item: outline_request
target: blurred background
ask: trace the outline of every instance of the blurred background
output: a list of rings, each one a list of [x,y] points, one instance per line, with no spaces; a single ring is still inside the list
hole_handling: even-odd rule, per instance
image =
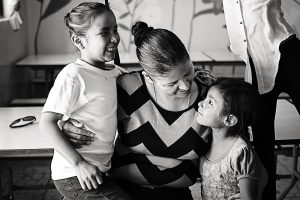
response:
[[[70,40],[68,31],[64,24],[63,17],[74,7],[84,1],[80,0],[0,0],[0,107],[14,106],[35,105],[41,106],[47,96],[48,91],[55,76],[64,65],[59,66],[49,73],[46,68],[53,64],[57,65],[56,58],[71,62],[76,56],[76,50]],[[121,64],[125,57],[135,56],[135,47],[132,40],[131,27],[137,20],[144,21],[155,28],[163,28],[173,31],[183,42],[188,50],[193,56],[193,60],[203,60],[208,52],[226,53],[222,57],[231,56],[234,62],[219,62],[218,67],[204,64],[200,67],[206,67],[218,76],[232,76],[243,78],[244,74],[244,63],[230,53],[229,44],[223,10],[222,0],[109,0],[110,6],[117,18],[121,40],[118,48],[120,54]],[[27,160],[21,162],[0,172],[0,186],[4,199],[10,199],[9,185],[13,182],[17,185],[28,185],[31,190],[18,190],[14,192],[15,199],[35,200],[48,199],[60,199],[60,196],[54,188],[50,176],[50,157],[37,163]],[[288,185],[291,176],[293,163],[290,155],[281,155],[278,158],[277,166],[278,180],[277,186],[278,194]],[[299,38],[300,30],[300,0],[281,0],[284,14],[286,19],[295,30]],[[36,56],[46,56],[50,65],[42,68],[34,68],[27,63],[25,68],[24,59],[29,57],[33,58]],[[300,185],[298,181],[286,198],[292,200],[300,199]],[[195,199],[200,199],[200,187],[198,183],[191,187]],[[128,69],[139,69],[138,62],[133,62]],[[5,160],[1,153],[4,149],[0,146],[0,158]],[[0,126],[3,122],[4,117],[0,119]],[[6,19],[9,14],[10,20]],[[295,110],[294,115],[298,116]],[[51,78],[47,77],[50,73]],[[5,6],[10,3],[9,7]],[[99,1],[104,3],[104,0]]]
[[[82,0],[20,0],[19,12],[23,23],[14,26],[7,21],[0,21],[0,106],[4,106],[8,105],[10,101],[16,98],[41,97],[45,97],[45,92],[39,91],[44,89],[43,85],[44,71],[34,71],[29,68],[16,67],[16,64],[27,56],[33,55],[56,54],[74,54],[76,51],[69,38],[68,32],[64,25],[63,18],[72,8],[82,2]],[[186,46],[189,52],[194,52],[215,50],[222,51],[229,51],[229,43],[224,18],[222,0],[166,0],[162,1],[158,0],[109,0],[110,6],[117,18],[121,40],[119,47],[120,54],[125,52],[134,54],[135,50],[130,32],[131,27],[137,20],[141,20],[156,28],[165,28],[170,30],[179,36]],[[300,0],[282,0],[282,7],[287,20],[292,25],[299,36],[300,30]],[[222,69],[218,68],[221,71],[216,71],[217,74],[223,74]],[[0,0],[2,6],[2,1],[15,1],[13,0]],[[241,77],[244,71],[241,71]]]

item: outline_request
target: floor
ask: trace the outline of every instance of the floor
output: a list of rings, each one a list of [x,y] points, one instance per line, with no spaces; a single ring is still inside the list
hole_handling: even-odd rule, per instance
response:
[[[36,164],[29,161],[27,161],[31,163],[26,163],[23,165],[14,166],[12,169],[13,175],[13,181],[15,185],[22,186],[31,186],[35,185],[41,188],[37,190],[34,186],[31,190],[16,190],[14,193],[14,200],[61,200],[60,196],[57,191],[53,188],[53,184],[50,178],[50,171],[49,167],[50,161],[43,161],[47,163],[45,163],[41,166],[31,166]],[[292,158],[280,155],[278,157],[277,174],[286,175],[290,174],[292,166]],[[285,199],[290,200],[300,200],[300,180],[298,182],[287,196]],[[290,179],[286,178],[277,181],[277,185],[278,195],[288,184]],[[195,200],[201,200],[200,193],[200,184],[196,183],[191,189]],[[8,180],[6,176],[9,173],[1,173],[4,174],[2,184],[4,190],[4,194],[8,194]],[[298,159],[300,163],[300,158],[298,158]],[[298,169],[300,171],[300,165]],[[6,196],[5,200],[8,199]],[[49,184],[46,183],[49,182]]]

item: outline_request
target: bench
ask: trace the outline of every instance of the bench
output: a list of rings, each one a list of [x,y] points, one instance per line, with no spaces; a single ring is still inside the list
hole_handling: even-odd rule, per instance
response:
[[[14,107],[19,106],[43,106],[45,104],[46,100],[46,98],[16,98],[9,102],[9,106],[16,106]]]

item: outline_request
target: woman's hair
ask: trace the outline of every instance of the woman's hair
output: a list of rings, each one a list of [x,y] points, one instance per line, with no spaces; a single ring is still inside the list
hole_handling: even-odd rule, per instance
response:
[[[68,12],[64,18],[64,22],[69,30],[70,37],[74,34],[80,36],[85,36],[86,33],[93,21],[96,16],[103,13],[108,12],[109,12],[113,13],[109,7],[101,3],[97,2],[84,2],[73,8],[69,14]]]
[[[256,115],[255,111],[258,105],[258,94],[257,92],[250,83],[234,78],[220,78],[210,86],[218,89],[223,98],[224,102],[223,107],[221,114],[224,115],[229,115],[231,114],[237,117],[238,121],[237,124],[229,129],[229,133],[236,134],[244,134],[248,137],[248,128],[252,123],[255,119],[255,115]]]
[[[137,22],[132,28],[132,34],[134,38],[134,42],[136,46],[136,53],[140,63],[143,69],[151,76],[160,76],[164,75],[171,70],[173,66],[176,66],[183,63],[190,62],[190,58],[184,45],[178,37],[173,33],[165,29],[154,29],[150,27],[144,22]]]

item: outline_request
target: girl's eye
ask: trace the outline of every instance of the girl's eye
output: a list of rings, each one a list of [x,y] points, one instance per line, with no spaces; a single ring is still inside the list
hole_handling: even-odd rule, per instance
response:
[[[210,100],[209,99],[208,104],[212,106],[213,104],[212,100]]]
[[[106,36],[110,33],[108,32],[100,32],[100,35],[105,36]]]

